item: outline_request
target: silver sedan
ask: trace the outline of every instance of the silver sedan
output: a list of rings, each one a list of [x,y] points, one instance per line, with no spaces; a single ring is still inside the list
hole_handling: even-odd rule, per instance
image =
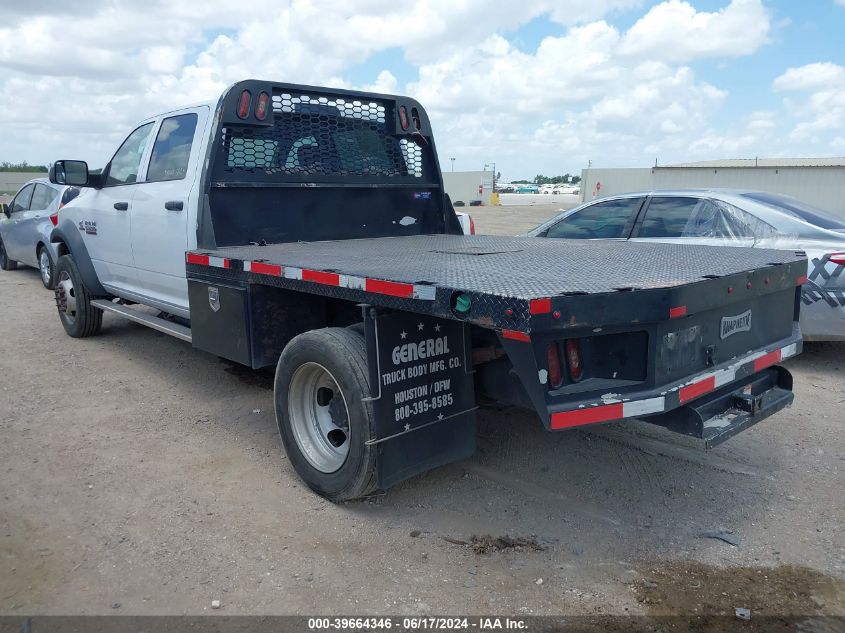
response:
[[[72,187],[51,184],[45,177],[28,181],[17,193],[0,218],[0,269],[5,270],[14,270],[19,263],[39,269],[43,285],[51,290],[54,285],[54,269],[57,259],[55,245],[50,242],[50,234],[57,222],[58,214],[61,208],[78,194],[79,190]]]
[[[787,196],[759,191],[733,190],[674,190],[638,192],[599,199],[561,213],[527,234],[538,237],[580,239],[603,239],[759,247],[805,251],[809,261],[807,282],[802,288],[801,327],[806,340],[845,340],[845,219]]]

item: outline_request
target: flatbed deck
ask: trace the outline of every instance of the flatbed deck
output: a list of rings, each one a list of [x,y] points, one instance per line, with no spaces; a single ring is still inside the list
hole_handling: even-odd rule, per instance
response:
[[[363,300],[359,293],[402,299],[402,305],[434,301],[440,309],[421,309],[417,311],[448,316],[450,299],[454,292],[466,292],[481,308],[466,320],[496,327],[527,330],[529,316],[535,313],[530,302],[548,298],[678,289],[700,282],[750,273],[772,275],[771,267],[798,264],[794,271],[781,270],[777,277],[794,286],[795,279],[784,279],[801,269],[803,254],[778,250],[617,241],[564,240],[517,237],[424,235],[336,241],[288,243],[197,250],[188,254],[188,275],[202,275],[209,264],[236,278],[248,274],[279,279],[269,283],[323,294],[327,293],[316,286],[333,286],[339,298]]]

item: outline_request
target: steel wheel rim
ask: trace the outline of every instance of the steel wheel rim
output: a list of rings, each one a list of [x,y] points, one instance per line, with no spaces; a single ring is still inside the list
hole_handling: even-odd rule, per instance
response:
[[[51,277],[51,262],[46,250],[42,249],[39,256],[39,266],[41,273],[42,279],[45,284],[49,284]]]
[[[350,441],[349,413],[345,398],[332,374],[324,366],[309,361],[298,367],[291,378],[288,393],[288,414],[294,438],[301,452],[312,467],[324,473],[334,473],[342,467],[349,453]]]
[[[71,322],[75,320],[77,309],[76,295],[73,283],[68,272],[63,270],[60,274],[59,279],[55,288],[55,294],[58,311],[67,319]]]

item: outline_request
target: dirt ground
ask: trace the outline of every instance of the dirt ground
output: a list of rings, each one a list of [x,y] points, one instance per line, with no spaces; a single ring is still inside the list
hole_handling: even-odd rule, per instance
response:
[[[786,365],[795,375],[796,404],[709,452],[643,423],[614,424],[549,435],[532,415],[518,411],[483,409],[479,417],[479,449],[474,458],[433,471],[362,502],[332,505],[303,488],[283,454],[274,420],[271,375],[239,368],[157,332],[106,315],[102,335],[81,341],[66,337],[35,269],[0,273],[2,399],[0,409],[0,614],[203,614],[219,599],[223,614],[689,614],[732,615],[738,606],[757,614],[845,615],[845,436],[843,429],[845,344],[814,344]],[[536,225],[557,208],[473,208],[479,232],[516,233]],[[702,535],[713,530],[727,530],[738,546]]]

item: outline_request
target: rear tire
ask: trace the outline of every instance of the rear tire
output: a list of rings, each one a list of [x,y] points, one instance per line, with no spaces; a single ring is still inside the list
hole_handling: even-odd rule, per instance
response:
[[[77,266],[71,255],[65,255],[60,257],[55,268],[55,294],[57,307],[60,319],[65,330],[68,335],[75,338],[82,338],[96,335],[100,330],[102,325],[103,311],[91,305],[92,296],[85,287]]]
[[[53,290],[55,286],[55,267],[46,247],[43,246],[38,249],[37,257],[38,257],[39,268],[42,284],[49,290]]]
[[[304,333],[294,338],[285,348],[278,362],[274,387],[276,416],[282,441],[289,459],[296,472],[312,490],[334,502],[347,501],[365,496],[376,488],[375,447],[366,443],[375,437],[373,406],[370,400],[369,374],[364,337],[348,328],[325,328]]]
[[[5,246],[3,242],[2,238],[0,238],[0,269],[7,271],[14,270],[18,268],[18,262],[9,258],[7,254]]]

